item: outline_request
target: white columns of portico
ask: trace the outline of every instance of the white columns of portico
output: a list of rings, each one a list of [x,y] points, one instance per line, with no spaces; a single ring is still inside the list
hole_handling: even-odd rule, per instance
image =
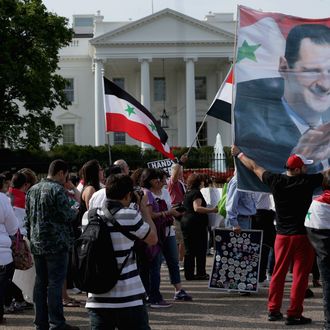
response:
[[[191,145],[196,146],[196,142],[194,142],[196,135],[196,114],[195,91],[195,70],[194,63],[198,60],[195,58],[185,58],[186,66],[186,144],[189,148]]]
[[[138,60],[141,64],[141,102],[148,111],[150,111],[150,74],[149,63],[153,60],[150,58],[142,58]],[[144,149],[149,148],[151,147],[147,144],[143,142],[141,142],[141,148]]]
[[[95,88],[94,92],[95,100],[95,146],[105,145],[105,121],[104,102],[103,79],[104,70],[103,63],[102,59],[94,59],[94,79],[95,83],[94,84]]]

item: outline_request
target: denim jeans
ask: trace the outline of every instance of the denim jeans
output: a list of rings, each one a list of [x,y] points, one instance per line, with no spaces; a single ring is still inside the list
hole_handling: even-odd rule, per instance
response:
[[[161,301],[163,299],[160,290],[160,269],[162,260],[162,256],[164,256],[168,269],[170,277],[171,284],[176,284],[181,283],[180,272],[179,267],[177,245],[175,236],[168,236],[165,241],[162,247],[162,251],[155,257],[151,263],[150,268],[150,284],[149,301],[153,303]]]
[[[68,259],[68,252],[62,252],[62,253],[51,255],[34,255],[35,266],[36,270],[36,275],[33,298],[35,309],[35,321],[36,329],[40,330],[57,329],[62,329],[65,325],[65,320],[63,311],[62,294],[62,289],[66,275]]]
[[[2,320],[4,312],[4,308],[3,308],[6,292],[10,285],[14,272],[14,263],[12,262],[6,265],[0,265],[0,321]]]
[[[324,229],[317,229],[307,228],[308,237],[315,250],[317,257],[317,262],[319,269],[322,281],[323,299],[323,306],[324,310],[325,324],[324,329],[330,329],[330,230]]]
[[[132,329],[137,330],[150,330],[147,310],[145,306],[141,305],[142,306],[138,306],[123,308],[94,308],[88,310],[90,321],[91,326],[91,330],[111,330],[115,329],[124,330]]]

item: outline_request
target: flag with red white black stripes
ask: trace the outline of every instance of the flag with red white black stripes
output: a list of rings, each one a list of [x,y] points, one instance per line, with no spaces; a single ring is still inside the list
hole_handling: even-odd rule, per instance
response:
[[[164,155],[166,157],[173,159],[175,158],[167,142],[168,138],[167,134],[154,117],[145,107],[129,94],[108,79],[104,78],[104,89],[105,95],[104,102],[106,125],[106,131],[119,132],[124,132],[136,140],[149,144]]]

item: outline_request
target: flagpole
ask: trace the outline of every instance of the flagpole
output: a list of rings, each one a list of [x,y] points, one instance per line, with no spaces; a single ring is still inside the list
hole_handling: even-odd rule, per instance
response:
[[[105,134],[107,135],[108,149],[109,163],[109,167],[111,167],[112,163],[111,151],[110,140],[110,135],[109,133]]]
[[[206,113],[199,128],[193,141],[186,154],[188,156],[197,138],[200,131],[201,131],[202,127],[204,124],[206,120],[207,116],[207,115]]]

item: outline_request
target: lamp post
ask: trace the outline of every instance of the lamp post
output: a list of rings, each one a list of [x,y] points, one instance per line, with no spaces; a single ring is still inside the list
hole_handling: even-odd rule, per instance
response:
[[[162,115],[160,116],[161,120],[160,124],[162,128],[166,128],[170,127],[168,125],[168,121],[169,117],[167,113],[165,108],[164,107]]]
[[[168,128],[169,126],[168,121],[169,117],[167,113],[165,108],[166,98],[166,91],[165,74],[165,58],[163,58],[163,76],[164,82],[163,89],[164,87],[163,96],[164,96],[163,101],[163,111],[160,117],[160,124],[162,128]]]

